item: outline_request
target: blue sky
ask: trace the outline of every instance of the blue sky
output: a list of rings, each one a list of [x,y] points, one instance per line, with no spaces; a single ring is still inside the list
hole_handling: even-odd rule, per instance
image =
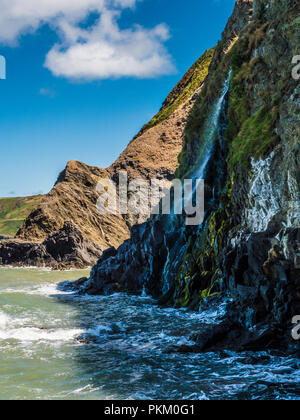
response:
[[[0,55],[5,56],[7,65],[7,80],[0,80],[0,133],[1,143],[0,166],[0,196],[19,196],[48,192],[68,160],[76,159],[91,165],[107,167],[115,160],[142,125],[150,119],[159,109],[163,100],[185,72],[205,50],[216,44],[234,7],[234,0],[127,0],[91,0],[61,1],[62,10],[38,9],[41,2],[37,0],[13,0],[33,7],[25,10],[19,9],[19,16],[8,5],[0,17]],[[102,3],[98,10],[89,13],[97,2]],[[91,62],[86,59],[90,57],[92,50],[97,58]],[[73,10],[71,4],[77,4],[81,9]]]

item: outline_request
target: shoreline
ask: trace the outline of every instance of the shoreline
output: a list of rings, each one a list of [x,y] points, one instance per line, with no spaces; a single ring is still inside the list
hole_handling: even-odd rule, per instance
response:
[[[92,267],[93,266],[91,266],[84,268],[78,268],[60,269],[56,269],[51,267],[45,266],[41,267],[37,266],[28,266],[24,265],[22,266],[16,265],[18,266],[10,265],[0,265],[0,271],[3,267],[3,269],[9,269],[28,270],[43,271],[52,272],[56,272],[60,273],[62,272],[91,271]]]

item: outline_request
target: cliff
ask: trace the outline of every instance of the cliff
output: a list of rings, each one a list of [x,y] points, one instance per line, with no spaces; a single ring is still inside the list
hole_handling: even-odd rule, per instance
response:
[[[205,218],[203,224],[197,227],[186,226],[183,217],[157,216],[131,230],[131,238],[118,249],[112,249],[104,253],[92,270],[90,278],[80,282],[80,292],[95,294],[123,291],[140,294],[143,290],[155,297],[163,304],[199,310],[204,305],[215,305],[221,299],[230,299],[226,316],[220,327],[195,333],[193,337],[199,352],[213,348],[260,349],[283,347],[296,352],[297,344],[291,337],[291,319],[300,312],[300,212],[300,205],[299,83],[291,77],[292,57],[296,55],[299,42],[298,2],[294,0],[279,1],[267,0],[242,1],[238,0],[231,18],[216,49],[204,86],[188,117],[177,176],[184,178],[200,176],[205,178]]]
[[[178,165],[178,155],[182,147],[183,133],[187,117],[201,89],[214,53],[212,49],[205,52],[201,58],[191,67],[168,97],[158,114],[140,132],[130,143],[126,149],[120,156],[109,168],[103,169],[92,167],[77,161],[70,161],[60,175],[53,189],[36,204],[16,234],[16,240],[11,240],[7,244],[4,240],[0,246],[0,256],[2,264],[19,265],[44,265],[56,268],[82,267],[96,262],[103,251],[111,246],[118,247],[130,236],[130,229],[134,224],[144,222],[145,218],[140,218],[129,215],[100,215],[97,210],[96,205],[99,194],[95,189],[100,178],[110,178],[118,183],[118,172],[126,169],[129,179],[140,177],[145,179],[156,178],[170,180],[174,178],[175,171]],[[36,247],[49,240],[53,234],[59,237],[63,235],[67,243],[65,251],[61,249],[59,257],[56,253],[50,254],[43,249],[36,253]],[[79,246],[80,256],[82,247],[90,250],[90,258],[84,258],[80,261],[75,249],[72,238],[69,244],[64,226],[66,222],[73,226],[72,235],[77,236],[79,231],[85,244]],[[20,251],[22,243],[26,245],[27,252]],[[70,257],[70,248],[73,250]]]

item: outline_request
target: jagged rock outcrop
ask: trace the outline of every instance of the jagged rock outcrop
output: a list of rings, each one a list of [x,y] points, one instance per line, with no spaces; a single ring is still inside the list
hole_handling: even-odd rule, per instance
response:
[[[40,242],[44,240],[52,233],[60,229],[67,222],[75,223],[80,230],[83,236],[88,240],[93,242],[101,251],[111,244],[116,246],[128,236],[128,226],[124,218],[114,215],[99,215],[96,207],[98,196],[96,189],[99,179],[109,176],[107,171],[96,167],[91,167],[83,163],[76,161],[70,161],[60,175],[54,187],[37,208],[30,214],[17,234],[16,238],[20,240]]]
[[[180,165],[177,174],[183,178],[194,176],[206,160],[205,168],[201,173],[206,181],[206,209],[204,223],[198,227],[186,227],[183,217],[154,216],[144,225],[133,227],[130,238],[118,250],[112,249],[103,255],[92,270],[90,278],[80,284],[81,293],[109,293],[122,290],[140,294],[143,290],[158,298],[160,303],[199,310],[204,300],[213,303],[217,295],[229,296],[232,300],[223,323],[217,327],[193,335],[198,351],[204,351],[212,348],[259,349],[282,347],[297,351],[297,344],[291,337],[291,318],[300,313],[300,268],[299,264],[300,250],[299,237],[300,233],[299,108],[299,83],[291,77],[291,63],[299,45],[298,18],[298,2],[294,0],[282,2],[270,0],[238,1],[234,13],[215,52],[205,84],[189,116],[185,130],[183,149],[179,159]],[[229,74],[230,80],[228,93],[224,96],[224,83]],[[217,129],[208,136],[207,123],[211,127],[217,123]]]
[[[109,178],[118,184],[118,171],[127,170],[129,180],[139,177],[146,179],[154,178],[170,180],[174,178],[175,171],[178,165],[178,155],[182,147],[183,132],[189,112],[201,90],[205,78],[213,55],[213,48],[205,53],[191,68],[171,93],[158,114],[141,131],[132,141],[116,161],[107,169],[92,167],[77,161],[70,161],[60,175],[53,189],[30,214],[16,235],[18,245],[21,241],[30,242],[41,242],[46,240],[48,236],[62,228],[65,222],[70,222],[76,225],[85,239],[94,245],[99,251],[98,257],[106,249],[112,246],[119,247],[130,235],[130,229],[134,224],[144,222],[146,218],[129,215],[102,215],[98,213],[96,206],[99,195],[95,189],[100,178]],[[32,264],[32,260],[28,260],[24,254],[23,265]],[[14,261],[13,255],[10,264]]]
[[[93,264],[101,251],[94,243],[84,238],[80,230],[76,225],[66,222],[60,230],[52,233],[41,243],[36,243],[13,240],[3,240],[0,244],[0,263],[6,265],[23,266],[25,261],[27,266],[46,267],[61,270],[73,268],[84,268]]]

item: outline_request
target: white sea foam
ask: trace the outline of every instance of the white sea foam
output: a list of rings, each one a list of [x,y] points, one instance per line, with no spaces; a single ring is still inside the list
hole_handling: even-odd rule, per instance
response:
[[[10,318],[4,313],[0,311],[0,330],[5,327],[6,327],[6,326],[9,322]]]
[[[79,388],[71,392],[70,394],[79,394],[84,393],[93,392],[94,390],[93,386],[90,384],[86,385],[85,387]]]
[[[41,329],[33,327],[27,328],[28,327],[12,328],[7,327],[3,328],[0,325],[0,340],[17,340],[23,342],[36,342],[40,341],[53,342],[65,342],[72,341],[78,336],[85,331],[78,329],[59,329],[55,330],[51,329],[49,330]]]
[[[40,328],[32,326],[28,327],[27,325],[32,321],[28,318],[17,318],[11,317],[0,311],[0,341],[9,340],[17,340],[23,342],[35,342],[39,341],[62,342],[71,341],[84,332],[83,330],[79,329],[48,329]]]
[[[220,303],[217,307],[214,307],[199,313],[202,322],[206,324],[217,323],[219,323],[221,319],[226,313],[227,305],[229,304],[230,300],[231,299],[224,299],[224,301]]]
[[[49,284],[44,284],[41,286],[40,286],[37,288],[27,292],[28,294],[45,296],[46,297],[50,297],[53,295],[72,295],[73,293],[74,292],[69,292],[63,291],[58,289],[56,284],[52,283],[47,283]]]
[[[62,291],[58,289],[56,284],[54,283],[46,283],[35,287],[17,288],[12,288],[2,289],[0,293],[1,294],[12,294],[33,295],[37,295],[45,297],[49,297],[59,295],[72,295],[73,293],[74,292],[70,292]]]
[[[174,346],[196,344],[189,338],[193,332],[201,331],[204,323],[217,323],[225,311],[226,300],[219,305],[204,305],[205,312],[190,312],[185,309],[163,308],[153,305],[150,299],[119,294],[103,297],[82,297],[75,294],[70,297],[71,306],[67,301],[49,297],[66,293],[57,290],[51,280],[42,283],[22,281],[18,277],[9,283],[3,283],[4,288],[16,285],[16,289],[26,289],[24,295],[1,295],[0,324],[0,359],[4,361],[0,399],[14,396],[18,399],[30,398],[81,399],[154,399],[161,398],[182,399],[239,398],[246,393],[257,398],[293,399],[296,395],[300,376],[300,365],[297,359],[272,357],[267,354],[237,354],[233,352],[196,354],[185,354],[173,352]],[[91,335],[92,346],[77,342],[77,337]],[[35,378],[34,385],[25,375]],[[37,298],[26,295],[37,294]],[[153,387],[153,378],[157,386]]]

